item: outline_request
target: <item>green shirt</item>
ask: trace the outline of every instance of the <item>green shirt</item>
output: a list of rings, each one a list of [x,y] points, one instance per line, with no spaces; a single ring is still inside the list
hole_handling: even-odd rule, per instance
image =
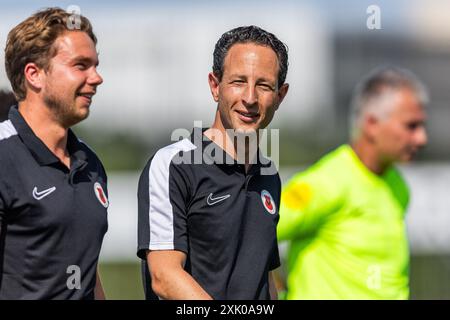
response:
[[[279,240],[290,240],[288,255],[287,299],[407,299],[409,294],[408,281],[409,255],[407,238],[404,221],[404,217],[409,198],[408,188],[400,174],[394,167],[389,168],[381,177],[368,170],[349,145],[343,145],[327,155],[307,170],[294,176],[286,185],[282,193],[278,231]]]

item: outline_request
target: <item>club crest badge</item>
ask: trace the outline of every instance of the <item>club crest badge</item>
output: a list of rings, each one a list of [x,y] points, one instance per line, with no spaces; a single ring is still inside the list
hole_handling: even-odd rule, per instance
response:
[[[271,214],[275,214],[276,212],[276,205],[271,195],[268,191],[264,190],[262,190],[261,194],[261,198],[263,205],[267,211]]]
[[[94,188],[95,194],[100,203],[106,208],[108,208],[109,204],[109,202],[103,189],[100,183],[96,182],[94,185]]]

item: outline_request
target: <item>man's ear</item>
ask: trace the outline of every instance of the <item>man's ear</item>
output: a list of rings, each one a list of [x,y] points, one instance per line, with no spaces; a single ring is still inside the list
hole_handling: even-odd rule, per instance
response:
[[[280,105],[284,99],[287,93],[289,88],[289,84],[288,83],[284,83],[278,90],[278,94],[277,92],[278,97],[278,101],[276,109],[278,109]]]
[[[211,71],[208,75],[208,82],[210,87],[211,93],[215,102],[218,102],[219,98],[219,84],[220,82],[216,75],[212,72]]]
[[[362,129],[363,133],[370,141],[374,141],[376,138],[379,127],[380,121],[375,115],[369,113],[364,116],[364,117]]]
[[[35,63],[31,62],[27,64],[26,65],[24,69],[24,74],[26,82],[31,88],[37,91],[43,88],[43,69],[38,67]]]

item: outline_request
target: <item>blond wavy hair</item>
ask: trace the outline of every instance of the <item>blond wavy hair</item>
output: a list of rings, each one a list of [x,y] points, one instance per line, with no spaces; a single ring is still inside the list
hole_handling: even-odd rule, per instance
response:
[[[26,96],[26,90],[24,71],[25,66],[29,63],[33,62],[40,68],[48,70],[50,59],[57,54],[57,48],[54,44],[57,38],[66,32],[75,31],[79,31],[86,32],[96,45],[97,39],[93,31],[91,24],[87,18],[81,15],[75,15],[67,12],[59,8],[54,7],[39,11],[20,23],[9,32],[5,50],[5,69],[15,95],[18,101],[24,100]]]

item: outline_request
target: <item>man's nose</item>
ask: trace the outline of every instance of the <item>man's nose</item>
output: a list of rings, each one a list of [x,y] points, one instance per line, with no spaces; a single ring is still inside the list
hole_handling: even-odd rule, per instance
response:
[[[258,100],[257,92],[255,86],[249,84],[246,88],[246,89],[243,95],[243,100],[244,104],[250,106],[256,104]]]
[[[428,141],[428,138],[426,130],[424,126],[421,126],[417,131],[415,137],[416,144],[420,147],[422,147],[426,145]]]
[[[90,75],[88,79],[88,84],[95,86],[97,86],[103,83],[103,79],[96,69],[94,69],[92,73]]]

